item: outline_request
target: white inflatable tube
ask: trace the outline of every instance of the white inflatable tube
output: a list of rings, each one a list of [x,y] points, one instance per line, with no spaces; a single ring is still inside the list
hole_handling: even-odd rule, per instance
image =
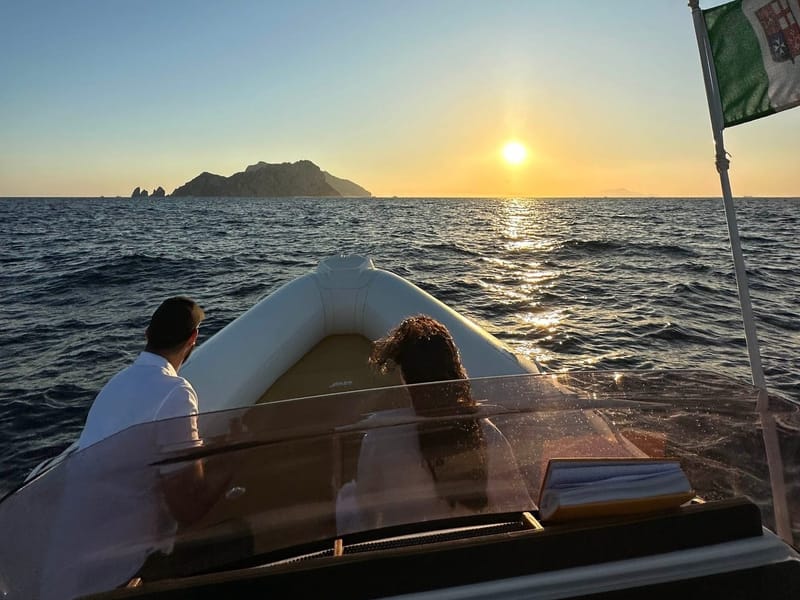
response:
[[[352,255],[324,259],[314,272],[291,281],[260,301],[197,348],[180,373],[192,382],[199,396],[202,413],[254,404],[272,384],[325,337],[340,334],[357,334],[373,340],[384,335],[405,317],[417,314],[427,314],[445,324],[452,333],[470,377],[497,376],[540,372],[535,364],[512,353],[495,338],[471,321],[460,315],[432,296],[399,276],[375,267],[369,258]]]

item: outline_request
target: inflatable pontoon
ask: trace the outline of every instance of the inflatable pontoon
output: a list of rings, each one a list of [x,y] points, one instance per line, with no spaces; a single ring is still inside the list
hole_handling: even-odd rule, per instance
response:
[[[356,255],[328,257],[312,272],[287,283],[265,298],[198,347],[181,370],[181,375],[191,381],[201,400],[201,412],[240,407],[268,401],[399,384],[397,377],[383,376],[371,371],[367,363],[371,341],[384,335],[406,317],[416,314],[430,315],[447,326],[460,350],[463,362],[470,377],[513,375],[540,372],[535,363],[516,355],[483,329],[410,282],[392,273],[375,267],[371,259]]]

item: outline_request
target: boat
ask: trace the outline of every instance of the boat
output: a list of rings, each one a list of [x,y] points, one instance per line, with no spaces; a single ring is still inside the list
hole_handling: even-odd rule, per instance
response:
[[[0,591],[4,598],[183,598],[335,595],[356,598],[609,598],[668,597],[795,598],[800,591],[799,506],[789,505],[795,525],[789,540],[773,533],[776,507],[783,506],[769,485],[770,462],[759,427],[765,416],[755,411],[761,390],[703,371],[543,372],[536,363],[517,356],[484,329],[398,275],[377,268],[367,256],[337,256],[323,260],[314,271],[280,287],[198,347],[181,372],[193,382],[201,399],[201,415],[136,425],[42,467],[0,504]],[[358,492],[365,439],[390,439],[395,444],[414,444],[422,423],[448,428],[475,419],[489,422],[506,440],[513,456],[497,479],[502,490],[522,481],[526,492],[506,502],[491,500],[476,510],[439,502],[425,486],[406,483],[402,453],[386,452],[378,463],[385,476],[381,488]],[[565,457],[617,459],[672,458],[679,460],[693,488],[692,498],[677,505],[638,511],[597,512],[574,520],[549,522],[538,512],[539,497],[550,459]],[[461,350],[477,410],[420,417],[409,410],[411,393],[445,394],[464,381],[405,385],[399,379],[373,373],[365,366],[370,343],[408,315],[426,313],[447,324]],[[786,436],[800,432],[800,408],[773,398],[769,413]],[[203,488],[184,485],[179,477],[200,464],[204,472]],[[175,434],[197,427],[203,442]],[[476,481],[466,476],[456,483],[475,493]],[[742,447],[748,450],[749,465],[735,464]],[[797,476],[796,466],[785,459],[784,473]]]
[[[404,278],[375,266],[370,258],[356,255],[330,257],[321,261],[315,270],[287,283],[259,302],[196,349],[181,371],[204,400],[203,412],[250,405],[279,399],[369,388],[399,382],[397,378],[387,379],[376,374],[367,364],[371,341],[379,338],[406,317],[416,314],[427,314],[447,325],[460,349],[462,361],[471,376],[508,375],[541,372],[536,364],[513,353],[476,323],[466,318]],[[217,375],[227,373],[224,379]]]

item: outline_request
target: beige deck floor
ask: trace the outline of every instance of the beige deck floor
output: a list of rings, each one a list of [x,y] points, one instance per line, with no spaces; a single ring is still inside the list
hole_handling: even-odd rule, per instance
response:
[[[370,367],[367,361],[371,350],[371,341],[359,335],[335,335],[326,337],[276,381],[259,399],[257,403],[262,403],[285,399],[396,385],[402,384],[397,372],[384,375],[380,374]]]

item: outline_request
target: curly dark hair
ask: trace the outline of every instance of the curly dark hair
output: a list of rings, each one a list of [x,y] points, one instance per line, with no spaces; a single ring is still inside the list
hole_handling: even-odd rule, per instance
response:
[[[369,363],[384,373],[398,366],[406,384],[410,384],[468,379],[467,373],[461,362],[459,352],[449,331],[443,324],[426,315],[417,315],[405,319],[385,336],[374,342],[372,352],[369,358]],[[441,408],[449,409],[456,405],[472,404],[467,383],[465,387],[455,387],[461,392],[467,392],[439,403]],[[432,410],[440,407],[414,404],[419,411]]]
[[[445,382],[440,385],[410,386],[409,390],[414,410],[420,416],[432,417],[443,414],[456,416],[453,421],[427,421],[418,423],[417,427],[420,449],[432,475],[439,494],[452,506],[458,503],[474,510],[481,510],[488,505],[486,490],[487,481],[486,444],[483,431],[478,420],[458,416],[476,413],[476,404],[472,396],[467,374],[452,336],[446,326],[427,315],[417,315],[405,319],[385,336],[374,342],[369,363],[384,373],[398,366],[406,384]]]

